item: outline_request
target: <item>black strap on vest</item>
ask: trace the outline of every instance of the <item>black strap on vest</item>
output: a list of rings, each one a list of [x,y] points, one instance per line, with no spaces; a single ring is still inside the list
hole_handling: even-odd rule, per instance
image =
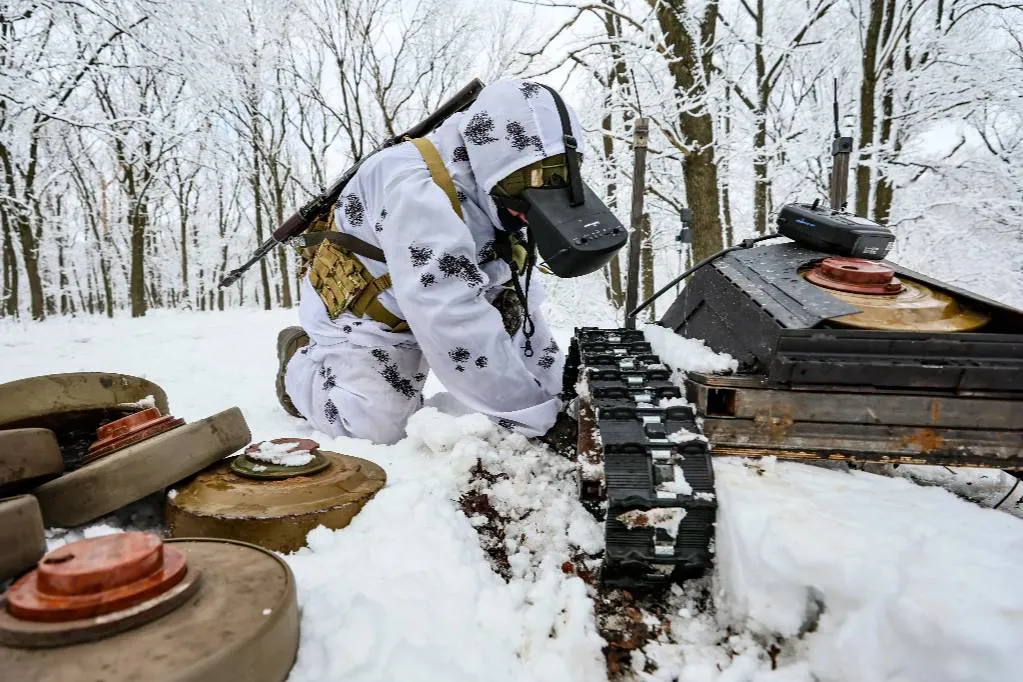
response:
[[[300,248],[317,246],[325,240],[329,241],[351,252],[378,262],[386,262],[384,252],[380,248],[349,234],[330,231],[320,231],[297,236],[294,240]]]
[[[572,133],[570,119],[565,105],[559,94],[552,88],[543,84],[538,84],[551,94],[556,104],[562,128],[568,178],[568,185],[570,201],[570,206],[578,206],[584,204],[584,195],[577,150],[578,144]]]

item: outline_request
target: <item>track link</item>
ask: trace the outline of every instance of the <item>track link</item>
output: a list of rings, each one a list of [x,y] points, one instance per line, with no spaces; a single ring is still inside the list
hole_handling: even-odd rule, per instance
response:
[[[716,507],[713,472],[709,449],[692,407],[684,402],[680,389],[670,381],[671,371],[652,351],[641,330],[577,328],[571,345],[566,370],[568,393],[579,395],[581,498],[591,505],[606,501],[605,554],[601,580],[608,586],[630,589],[653,588],[700,575],[711,566]]]

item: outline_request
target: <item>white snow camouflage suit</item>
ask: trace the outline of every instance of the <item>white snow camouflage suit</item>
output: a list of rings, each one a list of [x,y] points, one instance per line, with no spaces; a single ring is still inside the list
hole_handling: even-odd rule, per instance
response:
[[[510,337],[492,301],[511,278],[510,266],[494,254],[495,230],[502,229],[490,191],[502,178],[531,163],[564,152],[563,133],[553,95],[535,83],[509,80],[487,85],[471,108],[450,118],[429,136],[453,179],[465,220],[459,219],[444,191],[433,182],[423,157],[408,141],[370,157],[347,185],[335,208],[336,228],[382,248],[387,263],[359,259],[375,278],[389,271],[393,285],[378,298],[387,309],[408,323],[410,331],[396,333],[368,317],[358,318],[347,311],[333,320],[307,277],[303,283],[299,316],[311,342],[292,357],[286,369],[285,387],[296,408],[319,430],[329,434],[359,437],[379,443],[393,443],[403,437],[407,420],[422,404],[422,389],[429,368],[461,404],[527,436],[543,435],[554,423],[558,412],[564,357],[541,314],[543,294],[538,275],[532,278],[527,304],[535,326],[531,358],[524,351],[525,341],[521,327]],[[574,112],[569,110],[574,137],[582,140],[582,131]]]

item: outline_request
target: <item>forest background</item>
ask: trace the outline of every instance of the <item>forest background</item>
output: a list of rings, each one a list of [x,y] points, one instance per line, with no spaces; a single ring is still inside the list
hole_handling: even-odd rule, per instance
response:
[[[217,283],[308,198],[381,141],[408,128],[475,76],[487,82],[503,77],[535,78],[559,88],[580,113],[586,131],[584,171],[588,181],[627,225],[630,218],[633,122],[650,118],[642,288],[647,294],[692,262],[732,243],[770,230],[780,205],[828,197],[833,96],[841,107],[840,131],[855,138],[848,208],[895,229],[894,261],[1020,307],[1023,300],[1023,3],[972,0],[494,0],[6,0],[0,8],[0,318],[40,319],[55,315],[142,315],[157,307],[215,311],[237,306],[290,307],[297,303],[297,255],[280,247],[234,287],[218,291]],[[622,319],[624,263],[615,261],[603,272],[576,280],[548,280],[555,324],[613,323]],[[683,207],[693,210],[691,241],[679,240]]]

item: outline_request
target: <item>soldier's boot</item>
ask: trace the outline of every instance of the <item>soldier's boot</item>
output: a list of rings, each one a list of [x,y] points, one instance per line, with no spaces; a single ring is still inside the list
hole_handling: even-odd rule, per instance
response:
[[[279,402],[283,409],[289,414],[296,417],[304,417],[296,408],[285,390],[285,374],[288,363],[293,355],[301,348],[309,344],[309,338],[305,331],[299,326],[292,326],[283,329],[279,332],[277,342],[277,354],[279,362],[279,366],[276,378],[276,391]]]

